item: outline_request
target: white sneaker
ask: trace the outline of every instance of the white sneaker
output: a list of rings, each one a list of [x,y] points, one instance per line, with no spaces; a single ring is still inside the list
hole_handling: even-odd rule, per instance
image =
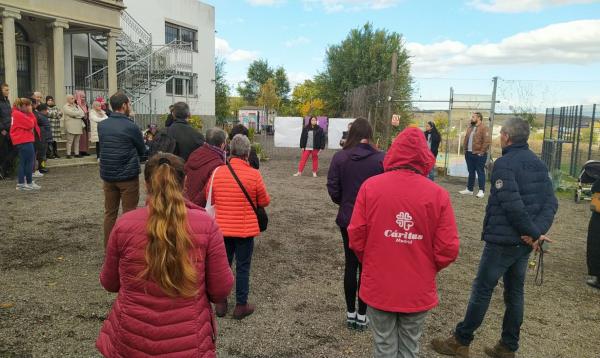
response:
[[[464,195],[472,195],[473,193],[473,191],[466,189],[458,192],[461,194]]]
[[[480,189],[476,195],[477,198],[484,198],[485,194],[484,195],[484,191],[481,190]]]
[[[34,182],[36,181],[32,181],[32,183],[31,184],[27,184],[27,185],[30,189],[31,190],[39,190],[41,189],[41,185],[40,187],[39,185]]]
[[[21,191],[28,191],[33,189],[31,188],[26,184],[17,184],[16,189],[16,190]]]
[[[39,170],[35,172],[32,175],[32,177],[36,178],[40,178],[44,176],[44,174],[42,174]]]
[[[313,177],[317,177],[317,173],[315,172],[312,173]]]
[[[298,172],[292,175],[295,177],[301,176],[301,172]]]

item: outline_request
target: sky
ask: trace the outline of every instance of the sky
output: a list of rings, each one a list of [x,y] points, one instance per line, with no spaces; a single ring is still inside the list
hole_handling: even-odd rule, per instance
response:
[[[600,0],[323,0],[202,0],[216,7],[216,54],[226,61],[227,80],[234,89],[245,78],[248,65],[255,59],[266,59],[272,67],[282,66],[286,69],[292,86],[312,77],[324,69],[325,52],[328,46],[340,43],[350,30],[371,22],[374,27],[400,33],[411,58],[411,73],[414,78],[414,99],[429,100],[447,100],[450,86],[459,94],[492,94],[492,77],[499,76],[498,91],[499,109],[506,111],[512,106],[529,106],[542,111],[545,107],[565,105],[600,103]],[[445,104],[419,103],[422,108],[444,108]]]

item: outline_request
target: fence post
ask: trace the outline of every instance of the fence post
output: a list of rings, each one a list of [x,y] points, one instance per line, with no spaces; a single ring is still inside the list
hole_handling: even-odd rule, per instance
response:
[[[594,125],[596,110],[596,104],[594,104],[593,107],[591,120],[590,127],[590,134],[588,150],[588,154],[587,161],[591,160],[592,147],[594,138]]]
[[[449,157],[450,145],[449,141],[451,122],[452,116],[453,98],[454,92],[453,87],[450,87],[449,99],[448,116],[448,122],[446,130],[446,148],[445,155],[444,166],[446,170],[446,175],[449,175]],[[460,147],[460,132],[459,134],[459,149]]]
[[[578,117],[576,112],[576,120],[577,130],[576,139],[575,137],[576,145],[574,142],[573,146],[575,151],[574,162],[572,165],[573,170],[571,175],[573,176],[577,175],[579,160],[579,152],[580,136],[581,126],[583,111],[583,105],[579,105],[579,113]]]

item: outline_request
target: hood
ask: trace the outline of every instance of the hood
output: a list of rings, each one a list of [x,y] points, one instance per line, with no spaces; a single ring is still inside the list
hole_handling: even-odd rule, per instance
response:
[[[352,161],[359,161],[376,154],[380,152],[369,144],[367,144],[359,143],[359,144],[349,150],[349,155]]]
[[[434,165],[435,159],[428,146],[422,131],[417,128],[406,128],[397,136],[392,145],[386,154],[384,161],[384,170],[387,171],[404,166],[409,166],[419,171],[422,175],[426,175],[430,172]]]
[[[204,166],[208,163],[218,160],[224,163],[225,152],[219,149],[206,143],[203,146],[195,150],[189,157],[185,165],[185,166],[191,170],[197,170]]]

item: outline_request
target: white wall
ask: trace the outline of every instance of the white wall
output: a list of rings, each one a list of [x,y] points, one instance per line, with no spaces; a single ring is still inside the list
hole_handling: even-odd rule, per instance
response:
[[[198,53],[193,54],[193,68],[198,77],[197,84],[197,98],[188,97],[188,102],[193,113],[197,114],[215,116],[215,110],[215,8],[196,0],[125,0],[126,11],[148,31],[152,34],[153,43],[157,45],[165,44],[165,22],[170,22],[193,29],[198,30]],[[166,112],[168,105],[174,101],[185,100],[185,97],[167,96],[164,84],[153,92],[153,104],[158,112]]]

